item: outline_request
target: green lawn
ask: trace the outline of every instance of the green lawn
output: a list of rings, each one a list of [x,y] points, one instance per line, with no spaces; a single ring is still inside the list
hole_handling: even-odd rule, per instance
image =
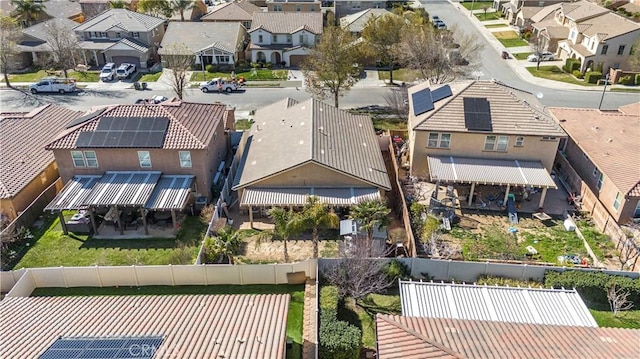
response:
[[[506,47],[512,47],[525,46],[529,44],[524,40],[520,39],[518,34],[514,31],[508,30],[510,31],[505,31],[493,32],[492,35],[502,43]]]
[[[421,77],[419,71],[409,69],[405,69],[401,68],[393,71],[394,82],[411,82]],[[389,81],[389,71],[385,70],[378,70],[378,75],[380,80]]]
[[[488,24],[490,25],[485,25],[485,27],[490,29],[493,28],[499,28],[508,27],[508,24]]]
[[[244,77],[248,81],[258,81],[281,80],[288,80],[288,70],[277,70],[261,69],[257,70],[255,76],[252,71],[252,70],[241,72],[236,73],[236,78]],[[215,78],[221,78],[230,79],[231,75],[231,72],[205,72],[206,80],[209,80]],[[194,71],[191,77],[190,81],[203,81],[203,75],[202,71]]]
[[[32,72],[21,74],[13,74],[9,75],[9,80],[12,82],[35,82],[45,77],[50,77],[55,75],[48,75],[45,70],[41,70],[37,72]],[[68,78],[75,78],[79,82],[99,82],[99,71],[89,71],[85,73],[81,73],[72,70],[68,71]],[[64,77],[64,74],[62,74],[57,77]]]
[[[628,88],[624,87],[626,88],[610,88],[610,91],[615,92],[640,92],[640,88]]]
[[[525,46],[529,44],[524,40],[520,39],[519,39],[498,39],[502,44],[504,46],[508,48],[511,47],[516,47]]]
[[[252,123],[250,120],[246,119],[242,119],[235,122],[235,126],[236,130],[247,130],[251,128]]]
[[[511,54],[518,60],[526,60],[529,55],[534,54],[531,52],[525,52],[521,53],[517,53]]]
[[[640,329],[640,310],[636,310],[626,311],[619,313],[618,317],[614,317],[612,311],[602,311],[590,309],[592,315],[600,327],[606,327],[627,328]]]
[[[482,12],[478,13],[474,13],[474,16],[478,18],[481,21],[486,21],[502,19],[499,12],[487,12],[485,13]]]
[[[112,296],[133,295],[184,295],[207,294],[280,294],[289,293],[291,297],[288,310],[286,334],[294,343],[293,348],[287,352],[287,359],[300,359],[303,339],[304,285],[210,285],[208,286],[154,286],[132,287],[85,287],[63,288],[36,288],[31,296],[35,297],[50,296],[103,296],[108,295]]]
[[[465,1],[467,2],[461,2],[460,4],[465,8],[469,10],[471,10],[473,4],[473,10],[478,10],[482,9],[486,7],[490,8],[492,6],[493,2],[486,2],[478,1],[474,2],[470,1]]]
[[[136,264],[143,265],[188,264],[193,263],[197,254],[201,238],[206,229],[207,225],[201,222],[200,217],[187,217],[183,223],[176,239],[159,238],[147,239],[95,239],[90,236],[70,234],[65,236],[62,231],[57,217],[51,217],[44,233],[34,233],[36,242],[26,253],[14,268],[72,266],[115,265],[131,265]],[[66,216],[72,216],[70,211]]]
[[[406,121],[396,119],[380,118],[373,118],[373,124],[375,130],[407,130],[407,125]]]
[[[557,81],[573,84],[584,86],[597,86],[594,84],[588,84],[581,80],[576,79],[573,75],[563,72],[558,66],[542,66],[538,69],[534,66],[532,67],[528,67],[526,68],[533,76],[547,79]]]
[[[150,73],[142,75],[138,81],[139,82],[156,82],[162,74],[161,70],[160,72],[154,73]]]
[[[347,321],[354,325],[358,326],[363,332],[362,343],[363,347],[374,349],[376,348],[375,317],[377,313],[401,315],[401,306],[399,294],[371,294],[366,297],[357,306],[352,298],[347,298],[344,303],[344,307],[340,307],[338,311],[339,312],[338,319]]]

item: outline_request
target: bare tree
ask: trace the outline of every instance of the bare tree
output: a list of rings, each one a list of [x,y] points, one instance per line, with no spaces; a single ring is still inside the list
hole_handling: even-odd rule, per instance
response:
[[[384,95],[385,101],[391,110],[393,114],[399,116],[397,117],[406,122],[408,119],[409,108],[408,103],[408,89],[405,85],[400,87],[393,88]]]
[[[546,50],[545,41],[544,43],[543,37],[538,34],[532,34],[530,40],[529,38],[529,43],[531,48],[536,56],[536,69],[539,69],[540,65],[542,61],[542,55]]]
[[[618,259],[620,263],[620,270],[624,270],[628,266],[631,271],[634,271],[637,263],[640,258],[640,246],[636,241],[633,233],[625,232],[619,239],[617,244],[618,254]]]
[[[399,45],[400,61],[406,68],[418,71],[424,80],[428,80],[434,84],[444,83],[452,81],[459,77],[467,77],[478,68],[480,61],[480,53],[484,46],[479,40],[475,33],[467,33],[460,31],[455,26],[449,31],[437,31],[427,25],[421,25],[413,24],[411,31],[404,32],[402,40]]]
[[[615,284],[608,288],[607,289],[607,298],[609,302],[611,310],[616,318],[620,311],[630,310],[633,306],[633,303],[627,299],[630,294],[628,291],[625,291],[621,288],[616,288]]]
[[[184,92],[189,82],[187,76],[192,64],[194,63],[194,54],[183,44],[174,44],[164,48],[163,55],[163,62],[165,67],[171,70],[171,81],[172,89],[179,99],[183,99]]]
[[[0,69],[2,72],[7,87],[11,87],[8,76],[10,71],[15,69],[16,65],[15,56],[19,53],[17,45],[17,41],[21,34],[19,27],[15,19],[8,16],[0,16]]]
[[[78,38],[72,29],[63,25],[55,19],[53,19],[46,24],[47,42],[51,49],[51,61],[54,67],[61,69],[64,73],[65,77],[68,77],[68,70],[74,68],[79,60],[78,56],[81,52],[80,46]]]
[[[640,69],[640,37],[638,37],[631,48],[631,54],[630,52],[629,60],[631,67],[634,71],[639,71]]]

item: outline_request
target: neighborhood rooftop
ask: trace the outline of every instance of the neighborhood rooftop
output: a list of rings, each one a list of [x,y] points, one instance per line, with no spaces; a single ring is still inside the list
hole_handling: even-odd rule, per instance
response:
[[[247,0],[237,1],[219,4],[210,12],[202,17],[201,20],[205,21],[214,20],[227,21],[231,20],[240,21],[251,21],[254,12],[262,12],[261,8],[254,5]]]
[[[45,145],[55,138],[56,134],[63,130],[68,122],[81,116],[82,112],[74,111],[54,104],[50,104],[35,109],[27,113],[23,112],[15,113],[6,112],[0,114],[0,198],[11,198],[26,186],[54,161],[54,154],[45,150]]]
[[[162,54],[176,54],[180,47],[172,47],[178,45],[184,45],[188,51],[186,54],[190,55],[213,47],[233,54],[235,53],[238,40],[243,32],[241,23],[236,22],[171,22],[166,30],[159,53]]]
[[[316,34],[321,34],[323,29],[323,17],[321,13],[317,12],[255,12],[253,15],[252,23],[250,32],[256,31],[262,29],[274,34],[292,34],[300,30],[306,30]]]
[[[103,32],[112,31],[119,29],[123,31],[134,32],[145,32],[150,30],[165,22],[165,20],[160,18],[124,9],[110,9],[95,17],[86,21],[75,28],[74,31],[99,31]]]
[[[3,319],[0,335],[3,342],[1,354],[3,358],[37,358],[60,337],[105,337],[152,336],[165,338],[152,358],[242,358],[285,359],[286,327],[289,299],[289,294],[270,294],[265,295],[224,295],[118,296],[42,297],[18,297],[4,298],[0,303],[0,315]]]
[[[602,172],[626,195],[640,196],[640,159],[638,155],[640,148],[639,136],[640,132],[640,102],[622,107],[619,111],[602,111],[595,109],[567,108],[550,108],[549,110],[561,126],[596,166]]]
[[[377,358],[382,359],[472,358],[546,359],[569,358],[605,358],[630,359],[638,357],[638,343],[640,343],[640,330],[632,329],[511,323],[487,321],[437,318],[424,318],[384,315],[378,314],[376,318],[377,340]]]
[[[400,290],[403,316],[496,321],[503,322],[597,327],[596,323],[579,294],[574,290],[508,287],[407,281],[400,281]]]

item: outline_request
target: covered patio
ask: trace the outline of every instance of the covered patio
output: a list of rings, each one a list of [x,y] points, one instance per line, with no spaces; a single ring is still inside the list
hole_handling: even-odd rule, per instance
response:
[[[177,212],[183,210],[189,201],[194,177],[189,175],[163,175],[158,171],[110,171],[101,176],[91,175],[82,175],[76,176],[69,181],[62,190],[44,210],[58,211],[63,232],[67,234],[75,228],[98,235],[102,227],[112,224],[122,236],[127,228],[137,228],[140,223],[143,227],[145,235],[149,235],[149,228],[148,219],[163,223],[170,220],[174,231],[178,229]],[[62,213],[63,210],[79,210],[78,214],[74,215],[71,221],[66,221]],[[104,222],[101,227],[97,215],[102,215]]]

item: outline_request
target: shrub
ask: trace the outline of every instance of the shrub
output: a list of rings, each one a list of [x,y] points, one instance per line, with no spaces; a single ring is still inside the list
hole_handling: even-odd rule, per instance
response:
[[[576,59],[572,59],[570,58],[565,60],[565,65],[563,66],[563,70],[568,73],[573,73],[574,70],[578,70],[580,66],[580,61]]]
[[[600,272],[591,272],[571,270],[565,272],[545,271],[544,285],[548,287],[561,288],[576,288],[586,302],[598,304],[604,307],[608,307],[607,293],[607,289],[615,284],[619,288],[630,293],[628,298],[636,307],[640,305],[640,278],[634,279],[627,277],[610,275]]]
[[[217,70],[217,66],[213,64],[207,64],[205,68],[207,72],[212,73],[216,72]]]
[[[411,272],[409,267],[403,263],[395,259],[390,262],[384,267],[384,271],[389,278],[394,280],[394,283],[397,283],[398,280],[406,280],[410,279]]]
[[[599,62],[596,67],[596,71],[602,73],[603,73],[603,66],[604,66],[603,62]]]
[[[542,286],[542,283],[534,281],[513,279],[511,278],[499,277],[483,275],[477,278],[476,284],[481,285],[497,286],[524,287],[538,287]]]
[[[323,286],[320,291],[319,302],[319,307],[322,312],[333,312],[334,316],[336,314],[338,309],[339,297],[338,290],[336,286]]]
[[[635,81],[634,81],[636,85],[640,85],[640,73],[638,74],[636,74],[635,77]]]
[[[587,72],[584,76],[585,82],[593,84],[596,84],[602,77],[602,73],[593,71],[589,72]]]
[[[265,65],[265,66],[267,69],[271,69],[273,66],[274,65],[270,62],[267,62]]]
[[[583,79],[584,75],[582,72],[578,70],[574,70],[573,73],[574,76],[579,79]]]
[[[260,66],[260,64],[256,62],[252,62],[251,65],[252,68],[255,69],[259,68]]]
[[[619,81],[620,84],[625,85],[635,85],[633,77],[630,75],[626,75],[628,76],[622,76]]]
[[[347,359],[355,359],[359,358],[362,333],[359,328],[344,321],[340,321],[328,313],[321,313],[320,319],[319,338],[319,358]]]
[[[248,67],[249,67],[247,62],[244,60],[239,60],[236,65],[237,68],[240,69],[244,70],[245,69]]]

